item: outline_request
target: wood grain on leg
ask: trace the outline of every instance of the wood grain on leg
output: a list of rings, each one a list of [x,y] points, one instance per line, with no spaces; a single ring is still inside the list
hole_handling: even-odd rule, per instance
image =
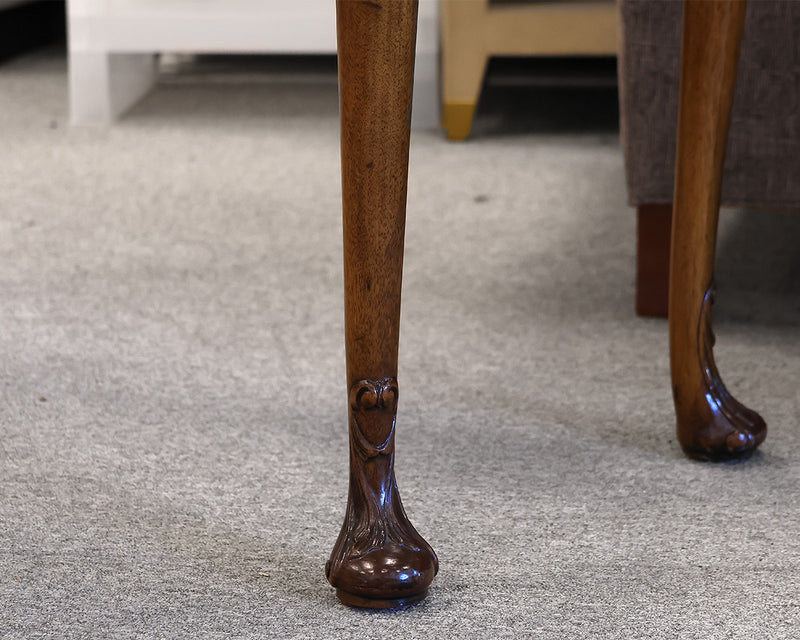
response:
[[[741,0],[685,0],[681,87],[669,298],[671,369],[679,442],[688,456],[699,459],[724,460],[748,456],[766,437],[766,425],[759,415],[737,402],[725,388],[714,362],[711,306],[713,302],[713,276],[723,163],[746,3]]]
[[[326,568],[326,575],[345,605],[390,609],[422,600],[439,567],[435,553],[409,522],[402,505],[394,476],[394,434],[398,395],[397,372],[400,304],[417,0],[337,0],[341,113],[345,297],[345,331],[349,398],[350,486],[345,521]]]

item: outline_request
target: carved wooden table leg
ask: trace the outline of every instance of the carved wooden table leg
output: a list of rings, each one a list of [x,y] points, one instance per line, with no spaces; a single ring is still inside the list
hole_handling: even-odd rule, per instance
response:
[[[398,394],[397,369],[400,305],[412,88],[417,7],[417,0],[337,0],[342,136],[342,168],[344,227],[345,324],[349,394],[350,486],[345,521],[326,568],[326,575],[344,604],[375,608],[393,608],[422,600],[439,567],[435,553],[409,522],[402,506],[394,475],[394,432]]]
[[[669,311],[672,383],[676,410],[678,439],[687,455],[696,459],[723,460],[748,456],[766,437],[766,424],[758,414],[742,405],[728,393],[718,373],[713,356],[714,335],[712,329],[713,275],[722,172],[746,3],[741,0],[685,0],[680,108],[671,261]]]

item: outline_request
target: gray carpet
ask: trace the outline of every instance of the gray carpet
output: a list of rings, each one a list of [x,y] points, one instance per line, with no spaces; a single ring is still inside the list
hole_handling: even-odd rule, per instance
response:
[[[718,363],[732,391],[763,414],[772,429],[761,452],[744,464],[710,465],[684,460],[674,439],[665,322],[633,316],[635,220],[625,200],[621,151],[614,130],[535,126],[509,131],[489,112],[470,143],[452,145],[433,132],[413,135],[401,351],[397,475],[408,513],[439,554],[442,567],[426,602],[404,612],[376,613],[343,608],[322,572],[343,517],[347,487],[337,96],[335,82],[221,82],[200,78],[164,83],[113,129],[78,130],[67,127],[65,63],[59,55],[40,53],[0,66],[0,367],[0,638],[20,638],[796,638],[800,636],[800,340],[799,217],[733,210],[724,214],[719,240]]]

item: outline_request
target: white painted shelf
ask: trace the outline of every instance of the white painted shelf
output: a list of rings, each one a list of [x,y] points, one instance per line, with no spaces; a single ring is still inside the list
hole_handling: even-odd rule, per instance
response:
[[[156,53],[214,53],[303,54],[336,53],[335,0],[68,0],[70,103],[71,122],[82,125],[104,125],[112,123],[148,92],[157,78]],[[438,0],[420,0],[413,123],[416,128],[436,128],[439,122],[438,66]]]

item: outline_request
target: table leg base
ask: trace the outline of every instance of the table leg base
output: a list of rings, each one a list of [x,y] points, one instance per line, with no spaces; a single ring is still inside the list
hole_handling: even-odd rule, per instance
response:
[[[421,601],[427,596],[428,590],[426,589],[418,594],[396,599],[368,598],[348,593],[340,589],[336,589],[336,594],[340,601],[344,604],[351,607],[373,609],[400,609],[408,607]]]

